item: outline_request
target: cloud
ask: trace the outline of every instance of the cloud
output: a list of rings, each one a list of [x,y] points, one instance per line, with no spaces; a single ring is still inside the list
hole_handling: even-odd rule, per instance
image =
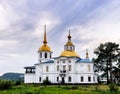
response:
[[[12,45],[17,45],[18,41],[14,40],[0,40],[0,47],[1,49],[6,47],[10,47]]]
[[[44,29],[44,25],[48,26],[46,27],[47,31],[47,34],[49,32],[54,28],[61,23],[60,19],[56,17],[55,18],[55,14],[54,16],[51,12],[48,11],[44,11],[46,12],[42,12],[40,13],[38,19],[37,17],[38,20],[36,25],[35,32],[33,32],[39,39],[42,34],[43,37]]]
[[[22,13],[19,9],[19,12],[18,9],[21,5],[24,9],[25,7],[24,6],[25,2],[24,1],[26,0],[20,0],[17,2],[14,0],[14,3],[13,1],[11,2],[10,2],[6,0],[1,0],[0,3],[0,23],[1,21],[0,26],[0,31],[5,29],[9,27],[11,24],[12,23],[14,23],[20,20],[24,17],[24,10]],[[18,7],[15,6],[18,5]]]
[[[85,22],[83,23],[85,24],[76,24],[72,25],[69,27],[67,27],[65,31],[68,31],[70,28],[71,30],[71,34],[73,37],[73,39],[72,39],[76,46],[76,51],[80,53],[83,58],[85,55],[85,50],[88,49],[91,53],[91,57],[93,57],[93,50],[97,47],[98,47],[100,43],[109,42],[107,41],[116,42],[120,44],[120,39],[119,35],[120,29],[120,15],[119,17],[120,13],[119,14],[120,6],[120,2],[118,1],[111,1],[113,2],[109,2],[97,8],[93,11],[87,15],[90,18]],[[63,35],[62,39],[64,42],[64,39],[67,34],[66,32]]]
[[[1,63],[0,69],[1,73],[4,73],[8,71],[15,71],[24,72],[23,67],[29,65],[33,65],[33,64],[38,62],[37,59],[37,52],[38,48],[42,45],[43,37],[44,26],[46,23],[47,27],[47,34],[48,44],[51,48],[55,57],[59,55],[62,51],[65,48],[63,47],[67,40],[68,30],[71,29],[72,40],[76,47],[76,52],[79,53],[82,58],[84,58],[86,49],[88,49],[91,59],[93,56],[93,50],[101,43],[108,41],[113,41],[120,43],[119,30],[120,32],[120,12],[119,14],[120,8],[120,1],[118,0],[89,0],[91,1],[85,0],[78,0],[75,2],[72,0],[68,0],[64,1],[58,0],[57,2],[54,0],[11,0],[13,1],[7,0],[1,0],[0,3],[0,56],[1,54],[0,61],[0,65]],[[8,70],[4,70],[5,67]]]

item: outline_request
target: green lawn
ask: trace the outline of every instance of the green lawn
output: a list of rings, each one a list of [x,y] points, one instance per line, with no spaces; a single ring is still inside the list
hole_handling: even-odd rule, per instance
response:
[[[69,86],[65,85],[65,86],[49,85],[51,86],[41,86],[25,85],[19,85],[21,86],[16,86],[10,89],[6,90],[2,90],[1,89],[0,94],[120,94],[120,86],[118,87],[119,89],[119,91],[115,93],[110,93],[109,88],[107,85],[96,85],[98,86],[94,85],[86,85],[72,86],[73,85]]]

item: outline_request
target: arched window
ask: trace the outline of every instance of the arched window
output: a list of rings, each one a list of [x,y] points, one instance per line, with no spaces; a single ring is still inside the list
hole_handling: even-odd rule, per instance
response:
[[[39,82],[41,82],[41,77],[39,77]]]
[[[68,82],[71,82],[71,77],[68,77]]]
[[[66,50],[68,50],[68,46],[67,45]]]
[[[82,75],[81,77],[81,82],[85,81],[84,80],[84,77]]]
[[[50,59],[51,57],[51,52],[50,54]]]
[[[56,62],[59,64],[59,61]]]
[[[40,53],[40,58],[42,58],[42,53]]]
[[[69,62],[70,63],[71,63],[70,59]]]
[[[47,53],[45,53],[45,58],[47,58]]]
[[[91,77],[88,77],[88,81],[90,82],[91,81]]]
[[[59,77],[57,77],[57,83],[59,81]]]

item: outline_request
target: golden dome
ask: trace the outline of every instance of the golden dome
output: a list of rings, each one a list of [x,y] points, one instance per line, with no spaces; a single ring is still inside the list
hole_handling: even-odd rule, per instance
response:
[[[79,55],[74,51],[72,51],[64,50],[61,54],[60,56],[73,57],[79,57]]]
[[[70,41],[69,41],[64,45],[67,46],[73,46],[73,43]]]
[[[49,46],[45,45],[41,46],[41,48],[40,46],[39,51],[46,51],[51,52],[51,50]]]
[[[70,31],[69,29],[68,41],[65,45],[66,46],[74,46],[72,42],[71,43],[71,38]]]

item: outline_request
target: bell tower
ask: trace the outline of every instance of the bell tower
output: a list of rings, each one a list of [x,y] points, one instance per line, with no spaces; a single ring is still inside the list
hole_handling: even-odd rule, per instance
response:
[[[47,40],[46,31],[46,25],[44,25],[44,34],[43,45],[39,48],[38,53],[38,58],[39,62],[45,62],[51,59],[52,57],[52,52],[50,48],[47,44]]]

